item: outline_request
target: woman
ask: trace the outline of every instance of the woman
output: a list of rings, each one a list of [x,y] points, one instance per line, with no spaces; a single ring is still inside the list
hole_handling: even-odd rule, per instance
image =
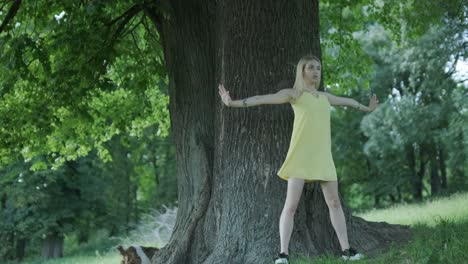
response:
[[[375,93],[371,98],[368,108],[353,99],[335,96],[326,92],[318,91],[321,75],[321,62],[317,57],[309,55],[301,58],[297,66],[295,82],[293,88],[281,90],[274,94],[261,95],[233,101],[230,97],[229,93],[221,83],[219,87],[219,94],[224,104],[231,107],[247,107],[265,104],[276,104],[291,103],[295,115],[292,135],[288,152],[285,160],[278,173],[279,177],[288,181],[286,200],[280,218],[279,228],[280,234],[281,250],[274,263],[288,263],[288,247],[293,227],[294,216],[302,191],[305,182],[319,181],[329,210],[331,221],[339,240],[342,251],[342,257],[346,260],[357,260],[364,256],[349,246],[345,219],[339,198],[336,172],[331,151],[330,114],[330,105],[338,105],[354,107],[361,111],[371,112],[376,109],[378,102]],[[310,155],[312,148],[314,155]]]

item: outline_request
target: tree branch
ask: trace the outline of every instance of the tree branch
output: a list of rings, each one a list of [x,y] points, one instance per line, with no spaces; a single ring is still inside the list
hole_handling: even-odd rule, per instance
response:
[[[146,16],[143,22],[143,24],[146,30],[149,35],[155,42],[160,43],[160,39],[159,41],[158,38],[152,31],[146,21]]]
[[[145,5],[144,8],[144,12],[153,24],[155,26],[156,32],[158,32],[159,37],[156,37],[150,29],[148,25],[147,25],[145,20],[143,24],[144,25],[147,31],[150,35],[156,42],[160,44],[164,51],[166,49],[164,46],[163,21],[163,17],[160,15],[158,13],[151,5]]]
[[[2,33],[5,29],[9,22],[9,21],[13,19],[20,7],[22,0],[14,0],[14,1],[4,20],[0,26],[0,33]]]
[[[112,47],[127,25],[142,9],[141,5],[137,5],[139,4],[133,6],[123,14],[118,17],[114,19],[109,23],[106,25],[110,26],[119,20],[123,19],[120,23],[115,31],[109,39],[105,41],[103,47]],[[109,64],[109,60],[106,60],[97,72],[96,77],[96,82],[99,77],[100,76],[104,74]],[[95,58],[90,58],[90,61],[94,59]],[[139,24],[138,22],[137,25]],[[134,29],[133,27],[132,30]]]
[[[106,24],[106,26],[111,26],[117,22],[119,20],[130,15],[131,17],[133,16],[141,10],[141,6],[137,4],[138,5],[135,5],[130,8],[122,14],[119,16],[115,18]]]
[[[450,69],[447,73],[448,78],[449,77],[453,75],[456,69],[456,65],[458,62],[460,55],[461,54],[457,54],[453,63]]]
[[[11,1],[9,0],[5,0],[7,1],[2,1],[2,5],[0,7],[0,11],[3,11],[3,9],[8,3],[9,2]]]
[[[143,53],[139,47],[135,36],[133,32],[130,32],[131,36],[132,36],[133,42],[135,46],[138,51],[138,52],[141,57]]]
[[[110,23],[115,23],[115,21],[119,20],[123,17],[124,17],[123,20],[118,26],[110,41],[110,45],[113,45],[114,41],[115,42],[119,35],[124,29],[127,23],[142,10],[141,6],[139,5],[135,5],[127,11],[122,15],[115,19]]]
[[[124,37],[128,34],[133,32],[141,23],[142,25],[143,17],[139,22],[138,21],[135,25],[131,26],[133,23],[134,18],[135,20],[135,16],[129,24],[131,27],[129,28],[125,31],[121,32],[121,36]]]

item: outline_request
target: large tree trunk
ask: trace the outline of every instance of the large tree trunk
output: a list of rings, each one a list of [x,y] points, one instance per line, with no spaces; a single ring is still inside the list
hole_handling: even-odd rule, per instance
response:
[[[226,263],[271,263],[271,259],[279,250],[279,238],[278,223],[285,197],[287,184],[276,175],[286,155],[292,131],[293,113],[289,104],[247,108],[227,108],[223,106],[217,93],[217,83],[223,81],[235,99],[276,92],[285,85],[292,85],[286,80],[295,78],[295,65],[301,56],[311,52],[320,56],[318,9],[318,1],[295,0],[261,1],[219,1],[167,0],[162,3],[170,12],[170,20],[162,20],[153,7],[147,6],[146,11],[160,31],[170,82],[170,101],[171,127],[176,147],[179,209],[173,235],[164,249],[153,258],[153,263],[209,264]],[[290,247],[292,252],[312,256],[329,252],[340,253],[338,240],[329,218],[329,212],[318,184],[306,186],[297,213]],[[408,239],[409,231],[407,227],[378,223],[367,222],[360,218],[353,217],[342,200],[347,220],[350,244],[370,256],[387,247],[389,243]]]
[[[430,152],[430,159],[431,179],[431,196],[437,195],[440,191],[441,185],[441,183],[438,171],[437,150],[434,144],[431,145],[434,147],[431,147]]]
[[[59,258],[63,257],[63,252],[64,238],[62,235],[54,234],[48,234],[46,238],[42,240],[41,245],[41,257],[48,259],[55,258]]]
[[[20,262],[24,259],[25,255],[26,239],[20,238],[21,239],[17,239],[16,244],[16,260]]]
[[[425,158],[424,160],[425,154],[425,148],[423,144],[422,143],[419,147],[419,161],[420,159],[419,166],[419,170],[414,180],[413,184],[414,188],[414,192],[413,196],[415,200],[422,201],[423,183],[423,179],[425,172]]]
[[[410,172],[410,181],[413,182],[413,190],[414,195],[412,196],[416,197],[417,195],[417,188],[415,187],[416,183],[415,180],[418,176],[416,173],[416,158],[415,149],[412,143],[406,146],[407,158],[408,165]]]
[[[465,187],[467,183],[465,170],[466,166],[466,162],[468,158],[465,154],[465,151],[456,151],[457,155],[452,155],[451,159],[452,159],[450,170],[452,175],[451,180],[451,186],[453,186],[451,189],[458,191],[465,191],[464,186]],[[454,146],[462,146],[465,142],[464,134],[461,129],[457,134],[454,139]]]
[[[445,160],[444,150],[444,146],[441,144],[438,149],[439,151],[438,155],[439,161],[439,165],[441,180],[441,187],[443,191],[447,191],[448,186],[447,185],[447,174]]]

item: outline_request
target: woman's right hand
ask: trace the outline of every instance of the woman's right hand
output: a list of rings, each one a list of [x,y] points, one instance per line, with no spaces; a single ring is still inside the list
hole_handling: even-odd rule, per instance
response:
[[[219,90],[218,93],[219,93],[224,104],[229,107],[231,104],[232,100],[229,94],[229,91],[226,90],[223,84],[219,84],[218,89]]]

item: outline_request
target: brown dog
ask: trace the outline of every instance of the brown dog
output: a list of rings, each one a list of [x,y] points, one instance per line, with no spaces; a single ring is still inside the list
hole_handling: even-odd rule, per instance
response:
[[[118,246],[117,250],[118,249],[123,258],[123,259],[120,264],[151,264],[151,259],[154,254],[159,251],[159,249],[154,247],[145,247],[134,245],[133,245],[124,250],[122,246]]]

